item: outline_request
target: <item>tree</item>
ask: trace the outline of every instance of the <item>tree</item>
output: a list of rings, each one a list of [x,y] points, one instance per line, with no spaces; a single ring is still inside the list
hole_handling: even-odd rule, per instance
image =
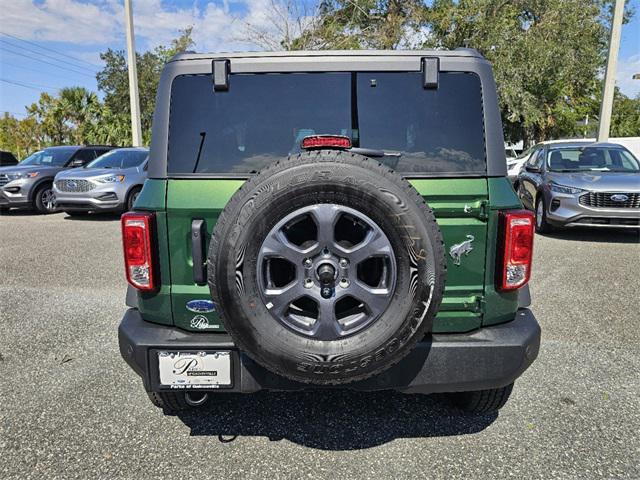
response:
[[[324,0],[319,10],[320,20],[289,44],[296,49],[299,44],[317,49],[402,48],[418,47],[454,49],[460,47],[473,47],[493,63],[506,137],[512,140],[524,139],[525,143],[574,134],[577,130],[577,121],[583,119],[599,94],[600,83],[597,79],[604,65],[610,18],[611,1],[595,0],[437,0],[430,2],[422,0]]]
[[[59,101],[60,107],[67,122],[70,126],[70,136],[73,143],[80,144],[87,138],[88,131],[95,122],[100,107],[100,103],[96,94],[82,87],[67,87],[60,90],[59,95]]]
[[[34,119],[39,128],[32,133],[37,139],[37,144],[65,144],[69,139],[69,132],[70,128],[66,121],[63,109],[58,98],[43,91],[40,96],[38,102],[26,107],[28,117]]]
[[[169,47],[158,47],[154,50],[136,54],[141,121],[144,143],[148,144],[150,140],[152,119],[155,103],[155,97],[162,69],[167,61],[176,54],[189,48],[194,44],[192,37],[192,26],[180,31],[180,36],[172,41]],[[104,92],[104,102],[110,113],[105,118],[119,123],[111,129],[118,132],[127,132],[123,138],[127,138],[126,143],[130,143],[131,134],[130,125],[130,107],[128,74],[125,51],[109,49],[99,56],[105,62],[105,66],[97,75],[98,89]]]
[[[377,49],[413,48],[420,42],[425,10],[424,2],[420,0],[322,0],[318,11],[319,19],[308,26],[299,37],[290,43],[292,49],[310,48],[315,49],[344,49],[348,50],[368,48]]]
[[[0,149],[12,152],[19,156],[17,142],[15,138],[15,132],[17,131],[19,120],[5,111],[0,120]]]
[[[519,0],[513,1],[483,0],[466,1],[436,0],[426,14],[431,30],[431,35],[426,44],[433,47],[452,48],[467,46],[475,48],[493,63],[505,130],[509,137],[524,138],[525,144],[553,137],[560,133],[558,119],[567,117],[567,113],[578,110],[585,97],[593,96],[598,85],[596,79],[604,63],[608,31],[601,2],[597,0]]]
[[[249,42],[259,46],[268,51],[291,50],[313,49],[313,45],[305,43],[306,32],[317,29],[317,23],[322,17],[316,2],[304,0],[269,0],[270,7],[261,23],[245,22],[245,31],[240,40]]]
[[[614,100],[614,104],[612,117],[611,136],[616,137],[640,136],[640,94],[633,99],[629,98],[622,94],[616,89]]]

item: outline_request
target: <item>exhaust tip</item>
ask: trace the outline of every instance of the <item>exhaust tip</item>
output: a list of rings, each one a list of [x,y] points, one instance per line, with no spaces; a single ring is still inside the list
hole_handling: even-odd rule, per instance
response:
[[[208,393],[204,393],[196,392],[195,393],[187,392],[185,395],[185,400],[187,404],[193,407],[199,407],[203,405],[207,402],[209,395]]]

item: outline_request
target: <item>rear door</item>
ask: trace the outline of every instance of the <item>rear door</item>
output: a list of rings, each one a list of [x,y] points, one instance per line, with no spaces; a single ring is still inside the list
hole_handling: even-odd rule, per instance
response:
[[[460,257],[448,255],[449,270],[445,299],[434,328],[438,331],[466,331],[480,326],[482,316],[487,230],[487,189],[482,100],[480,80],[475,74],[441,72],[438,89],[424,89],[420,72],[334,72],[330,73],[252,74],[230,75],[228,91],[213,91],[210,75],[180,76],[173,80],[169,132],[167,200],[167,227],[171,258],[172,308],[176,325],[187,329],[218,331],[222,329],[215,313],[197,314],[188,310],[185,304],[192,300],[210,298],[207,284],[194,281],[192,230],[201,219],[208,238],[219,215],[232,195],[248,177],[272,162],[299,151],[301,141],[306,135],[321,134],[348,135],[356,147],[382,150],[389,154],[379,159],[410,180],[433,208],[444,236],[447,251],[468,251]]]
[[[358,90],[359,140],[362,147],[402,152],[400,157],[390,157],[389,165],[408,179],[433,209],[443,235],[447,254],[448,270],[444,299],[434,325],[434,331],[468,331],[480,326],[482,317],[486,248],[488,201],[483,126],[483,112],[480,80],[476,75],[468,73],[440,73],[437,89],[424,89],[418,73],[378,72],[358,72]],[[455,251],[464,249],[465,243],[471,247],[470,253],[456,256]]]

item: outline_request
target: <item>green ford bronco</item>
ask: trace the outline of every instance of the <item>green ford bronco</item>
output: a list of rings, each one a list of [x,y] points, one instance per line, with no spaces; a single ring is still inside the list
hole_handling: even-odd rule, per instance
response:
[[[118,329],[121,356],[139,374],[152,402],[169,413],[202,405],[230,392],[340,388],[369,391],[390,389],[410,393],[442,393],[462,410],[475,414],[495,411],[504,405],[518,376],[534,361],[539,351],[540,327],[528,308],[534,221],[522,207],[506,176],[505,149],[491,65],[474,50],[449,51],[348,51],[218,54],[179,54],[164,68],[157,96],[148,177],[132,211],[122,216],[128,309]]]

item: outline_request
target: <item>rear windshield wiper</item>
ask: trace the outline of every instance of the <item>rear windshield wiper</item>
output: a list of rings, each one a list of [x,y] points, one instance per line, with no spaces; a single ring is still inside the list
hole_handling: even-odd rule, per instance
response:
[[[356,147],[352,147],[348,151],[370,157],[401,157],[403,153],[399,152],[390,152],[382,150]]]

